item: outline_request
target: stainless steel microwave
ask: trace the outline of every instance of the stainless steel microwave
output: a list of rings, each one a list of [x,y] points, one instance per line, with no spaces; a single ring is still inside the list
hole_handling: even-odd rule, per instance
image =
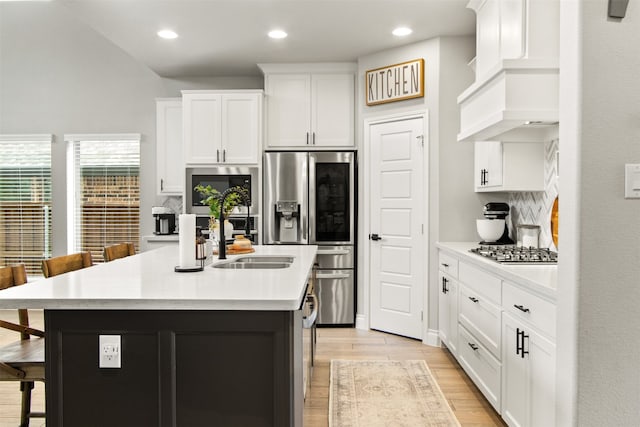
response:
[[[258,197],[259,185],[258,179],[259,173],[257,167],[226,167],[194,168],[186,168],[186,192],[185,208],[186,212],[199,215],[208,215],[209,211],[208,206],[202,204],[200,194],[193,189],[198,185],[210,185],[221,193],[230,187],[239,186],[247,189],[251,199],[250,214],[257,215],[258,213],[259,195]],[[246,214],[246,210],[243,206],[239,206],[237,214]]]

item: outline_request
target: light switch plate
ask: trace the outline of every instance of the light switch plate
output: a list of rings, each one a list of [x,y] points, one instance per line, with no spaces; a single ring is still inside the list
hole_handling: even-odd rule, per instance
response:
[[[625,198],[629,199],[636,198],[640,199],[640,164],[625,164]]]
[[[99,335],[99,368],[121,368],[121,335]]]

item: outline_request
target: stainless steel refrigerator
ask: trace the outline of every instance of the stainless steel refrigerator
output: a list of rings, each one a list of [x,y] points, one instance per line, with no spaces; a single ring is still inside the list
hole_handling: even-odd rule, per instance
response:
[[[357,196],[356,152],[352,151],[312,152],[269,151],[264,154],[263,181],[264,188],[263,199],[263,244],[309,244],[318,245],[316,293],[319,299],[319,311],[317,323],[321,325],[355,324],[355,281]]]

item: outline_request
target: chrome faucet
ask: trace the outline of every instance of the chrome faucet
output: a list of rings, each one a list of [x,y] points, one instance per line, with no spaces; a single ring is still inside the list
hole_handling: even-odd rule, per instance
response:
[[[224,214],[224,204],[226,197],[232,193],[238,194],[247,208],[247,217],[245,227],[245,232],[249,237],[250,233],[250,199],[247,190],[239,186],[231,187],[224,191],[219,198],[220,214],[219,237],[220,235],[219,248],[219,259],[226,259],[226,239],[224,233],[224,223],[225,219]]]

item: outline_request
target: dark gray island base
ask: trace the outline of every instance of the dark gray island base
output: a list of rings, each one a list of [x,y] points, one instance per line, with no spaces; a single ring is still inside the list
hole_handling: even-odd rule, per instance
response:
[[[288,311],[127,310],[45,310],[46,350],[46,401],[47,427],[100,426],[167,426],[191,427],[200,426],[302,426],[302,310]],[[121,335],[122,368],[99,368],[99,335]]]

